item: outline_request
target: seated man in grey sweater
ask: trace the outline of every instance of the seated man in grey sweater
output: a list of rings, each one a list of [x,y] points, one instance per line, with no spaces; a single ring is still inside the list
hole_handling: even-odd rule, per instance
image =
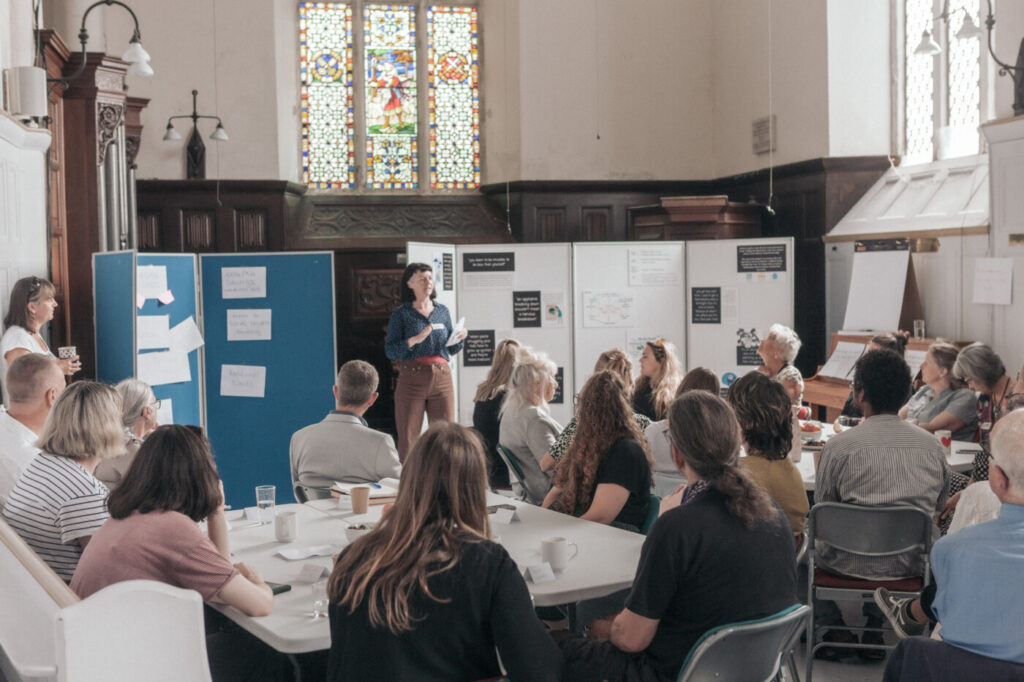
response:
[[[345,363],[339,370],[333,390],[336,406],[321,422],[306,427],[293,434],[290,445],[291,476],[293,487],[304,486],[310,500],[329,497],[329,488],[334,481],[354,483],[376,482],[383,478],[400,476],[401,466],[393,439],[390,435],[370,429],[362,416],[377,399],[378,374],[372,365],[359,359]]]

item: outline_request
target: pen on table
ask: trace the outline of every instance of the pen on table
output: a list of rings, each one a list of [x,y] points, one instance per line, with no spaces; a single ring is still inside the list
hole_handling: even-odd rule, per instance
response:
[[[378,483],[370,482],[368,485],[374,488],[378,489],[382,489],[382,486]]]

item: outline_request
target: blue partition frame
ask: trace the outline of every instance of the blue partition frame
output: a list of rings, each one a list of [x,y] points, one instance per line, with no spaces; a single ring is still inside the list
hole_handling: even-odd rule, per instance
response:
[[[168,315],[171,328],[191,316],[199,325],[196,257],[191,254],[141,254],[131,251],[93,254],[95,328],[97,380],[112,385],[123,379],[136,376],[136,356],[138,352],[135,321],[137,316]],[[188,353],[192,381],[153,386],[154,395],[160,400],[173,399],[174,423],[203,425],[203,361],[201,348]],[[167,305],[148,298],[140,310],[136,305],[136,268],[141,265],[158,265],[166,267],[168,287],[176,299]]]
[[[201,284],[206,366],[206,428],[224,484],[227,502],[238,508],[255,505],[255,485],[276,484],[279,504],[293,501],[288,453],[291,434],[303,427],[321,420],[334,406],[331,390],[336,368],[334,265],[332,252],[292,252],[269,254],[213,254],[200,256]],[[267,368],[264,398],[221,396],[221,367],[225,364],[261,366]],[[271,313],[272,338],[268,341],[227,341],[227,309],[269,309]],[[221,269],[227,267],[266,267],[266,298],[222,299]]]

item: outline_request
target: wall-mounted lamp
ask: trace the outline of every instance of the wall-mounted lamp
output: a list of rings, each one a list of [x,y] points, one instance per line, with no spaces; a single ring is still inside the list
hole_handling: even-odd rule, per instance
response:
[[[79,33],[79,39],[81,46],[81,63],[74,73],[65,78],[49,78],[48,82],[59,82],[66,86],[82,74],[86,66],[87,60],[87,52],[86,48],[89,36],[86,26],[86,20],[90,12],[95,8],[101,5],[111,6],[116,5],[125,8],[131,15],[135,28],[128,48],[122,56],[122,60],[131,64],[127,72],[129,75],[152,76],[154,72],[149,64],[150,56],[141,45],[141,37],[138,19],[132,9],[126,4],[117,0],[99,0],[88,7],[83,15]]]
[[[988,13],[985,22],[987,33],[987,46],[991,57],[1000,68],[999,75],[1012,75],[1015,85],[1015,92],[1013,106],[1014,114],[1018,116],[1024,114],[1024,39],[1019,48],[1017,66],[1012,66],[1000,60],[995,54],[992,42],[992,35],[995,24],[995,19],[991,0],[987,0]],[[970,39],[981,35],[981,30],[974,22],[965,7],[959,7],[951,13],[946,0],[942,13],[932,19],[933,22],[941,19],[946,22],[959,11],[964,11],[963,24],[956,34],[957,39]],[[922,34],[922,39],[913,52],[920,55],[933,55],[938,54],[942,51],[940,46],[933,40],[930,30],[925,30]]]
[[[186,150],[187,168],[187,179],[205,179],[205,146],[199,133],[197,125],[199,119],[214,119],[218,122],[214,131],[209,138],[218,141],[229,141],[228,136],[221,120],[218,116],[201,115],[197,114],[197,100],[198,90],[191,90],[193,98],[193,112],[188,115],[176,115],[168,118],[165,135],[161,138],[165,141],[172,141],[181,140],[182,136],[175,130],[172,123],[174,119],[188,118],[192,120],[193,127]]]

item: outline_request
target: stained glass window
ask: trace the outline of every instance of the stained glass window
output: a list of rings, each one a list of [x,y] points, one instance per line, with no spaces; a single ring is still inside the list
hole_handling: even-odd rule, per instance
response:
[[[416,188],[418,181],[417,158],[417,83],[415,37],[415,7],[402,5],[366,5],[364,13],[365,69],[366,79],[366,139],[367,187],[387,189]]]
[[[934,58],[930,55],[918,55],[913,52],[920,42],[922,31],[932,27],[932,0],[905,0],[905,133],[906,145],[903,163],[919,163],[933,160],[933,129],[934,98],[933,82]]]
[[[352,14],[349,5],[335,3],[299,3],[302,148],[303,178],[308,186],[316,188],[352,188],[355,183],[352,49]]]
[[[966,11],[976,26],[980,24],[979,10],[980,0],[949,0],[950,17],[947,29],[948,106],[949,150],[951,156],[978,154],[979,142],[978,126],[980,122],[980,38],[957,38],[956,35],[963,25]]]
[[[471,7],[431,7],[427,13],[430,144],[430,187],[445,189],[464,189],[477,187],[480,181],[479,106],[477,34],[477,10]]]

